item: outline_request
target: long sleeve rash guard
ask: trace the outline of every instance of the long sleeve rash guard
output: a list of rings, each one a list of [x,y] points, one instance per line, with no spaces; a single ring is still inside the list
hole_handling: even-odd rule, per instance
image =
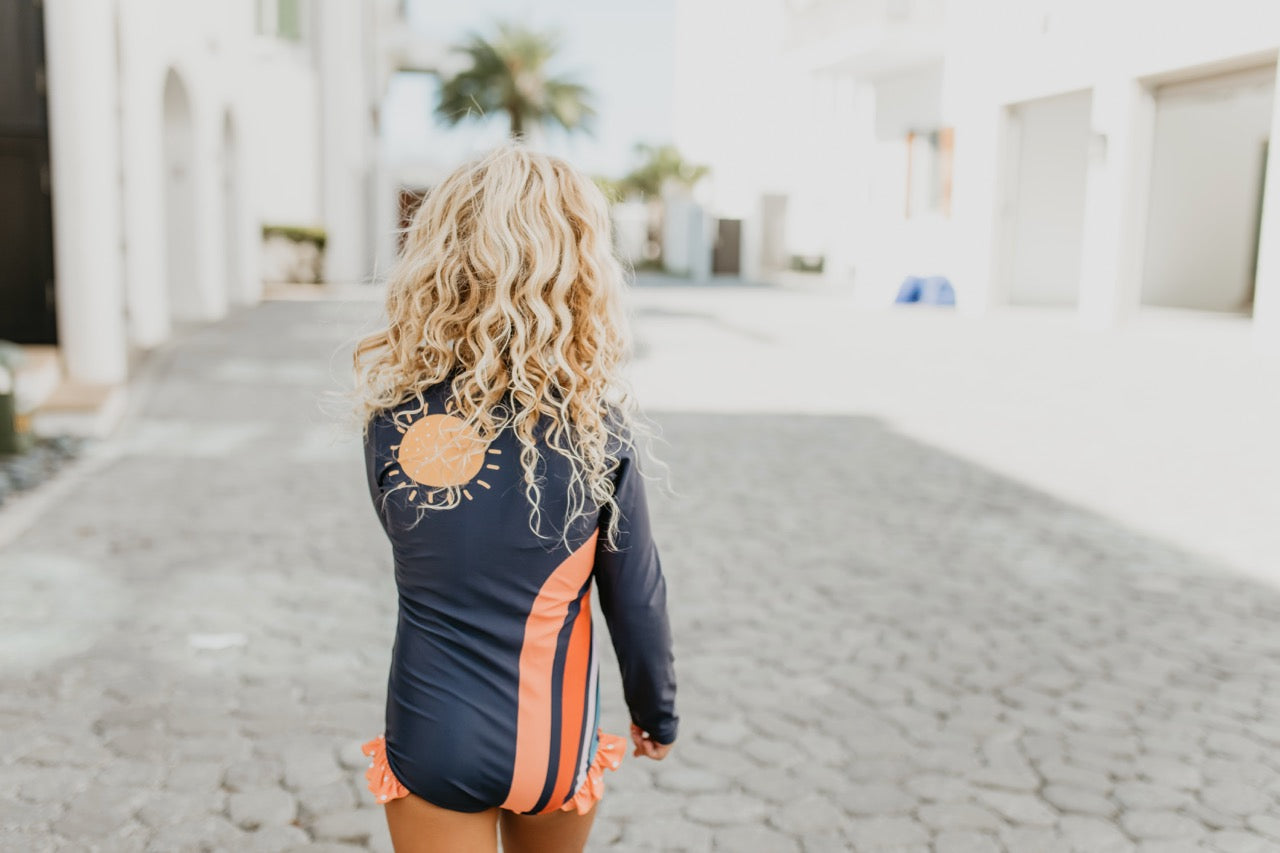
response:
[[[498,806],[524,814],[564,807],[585,787],[592,763],[622,744],[599,738],[598,646],[591,619],[590,592],[594,583],[620,666],[625,698],[633,722],[661,744],[675,741],[677,730],[674,665],[663,572],[651,530],[644,485],[632,449],[623,449],[613,478],[620,521],[616,551],[605,545],[606,512],[580,518],[560,537],[569,497],[569,462],[551,448],[539,446],[541,531],[532,530],[520,461],[521,445],[509,429],[484,443],[446,410],[446,384],[428,390],[424,409],[414,399],[374,416],[363,441],[370,497],[392,548],[398,592],[398,620],[388,682],[384,757],[391,773],[409,791],[437,805],[465,812]],[[448,486],[459,488],[459,504],[443,511],[421,507],[444,498]]]

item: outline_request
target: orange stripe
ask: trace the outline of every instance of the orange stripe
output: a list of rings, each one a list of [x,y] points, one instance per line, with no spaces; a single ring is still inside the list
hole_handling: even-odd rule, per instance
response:
[[[583,545],[561,563],[545,582],[534,602],[527,619],[519,663],[519,676],[516,751],[510,792],[502,807],[517,812],[527,812],[536,805],[545,786],[550,755],[550,739],[552,720],[552,679],[557,643],[571,602],[577,597],[590,574],[593,565],[598,529]]]
[[[581,607],[571,633],[566,654],[562,687],[560,753],[557,779],[545,811],[554,810],[562,805],[577,769],[578,752],[583,736],[581,728],[585,710],[587,673],[590,639],[590,593],[583,596]]]

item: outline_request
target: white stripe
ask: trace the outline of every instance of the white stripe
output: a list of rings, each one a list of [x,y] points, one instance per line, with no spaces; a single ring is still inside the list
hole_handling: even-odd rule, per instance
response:
[[[571,792],[576,793],[579,787],[585,782],[587,768],[593,757],[589,752],[592,738],[598,725],[596,702],[598,667],[597,644],[597,634],[593,620],[592,625],[586,709],[583,718],[583,740],[581,749],[582,755],[579,768]]]

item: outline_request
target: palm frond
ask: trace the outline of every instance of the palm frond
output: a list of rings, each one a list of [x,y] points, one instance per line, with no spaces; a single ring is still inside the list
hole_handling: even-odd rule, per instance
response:
[[[561,48],[562,38],[558,32],[535,30],[521,23],[499,22],[491,38],[474,31],[454,49],[469,60],[466,68],[442,82],[439,101],[433,111],[445,122],[453,126],[464,120],[486,120],[497,114],[505,114],[510,123],[512,133],[518,135],[530,124],[557,125],[567,131],[590,131],[597,114],[588,88],[568,77],[548,74],[548,68]]]

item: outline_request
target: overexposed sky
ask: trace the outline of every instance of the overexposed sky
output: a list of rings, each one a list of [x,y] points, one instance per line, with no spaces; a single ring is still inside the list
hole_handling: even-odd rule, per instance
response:
[[[595,135],[579,134],[569,138],[554,130],[546,137],[545,148],[566,158],[585,171],[617,176],[631,168],[633,146],[638,141],[661,143],[671,140],[673,77],[675,0],[648,0],[642,4],[626,0],[499,0],[410,0],[410,22],[417,30],[448,45],[459,42],[472,30],[491,33],[495,20],[514,20],[561,31],[563,55],[553,63],[553,71],[567,73],[593,90],[598,113]],[[500,140],[508,129],[505,117],[496,116],[482,123],[467,123],[451,128],[438,123],[432,114],[438,91],[438,81],[431,75],[401,75],[393,80],[384,106],[385,146],[394,159],[426,159],[449,164]]]

